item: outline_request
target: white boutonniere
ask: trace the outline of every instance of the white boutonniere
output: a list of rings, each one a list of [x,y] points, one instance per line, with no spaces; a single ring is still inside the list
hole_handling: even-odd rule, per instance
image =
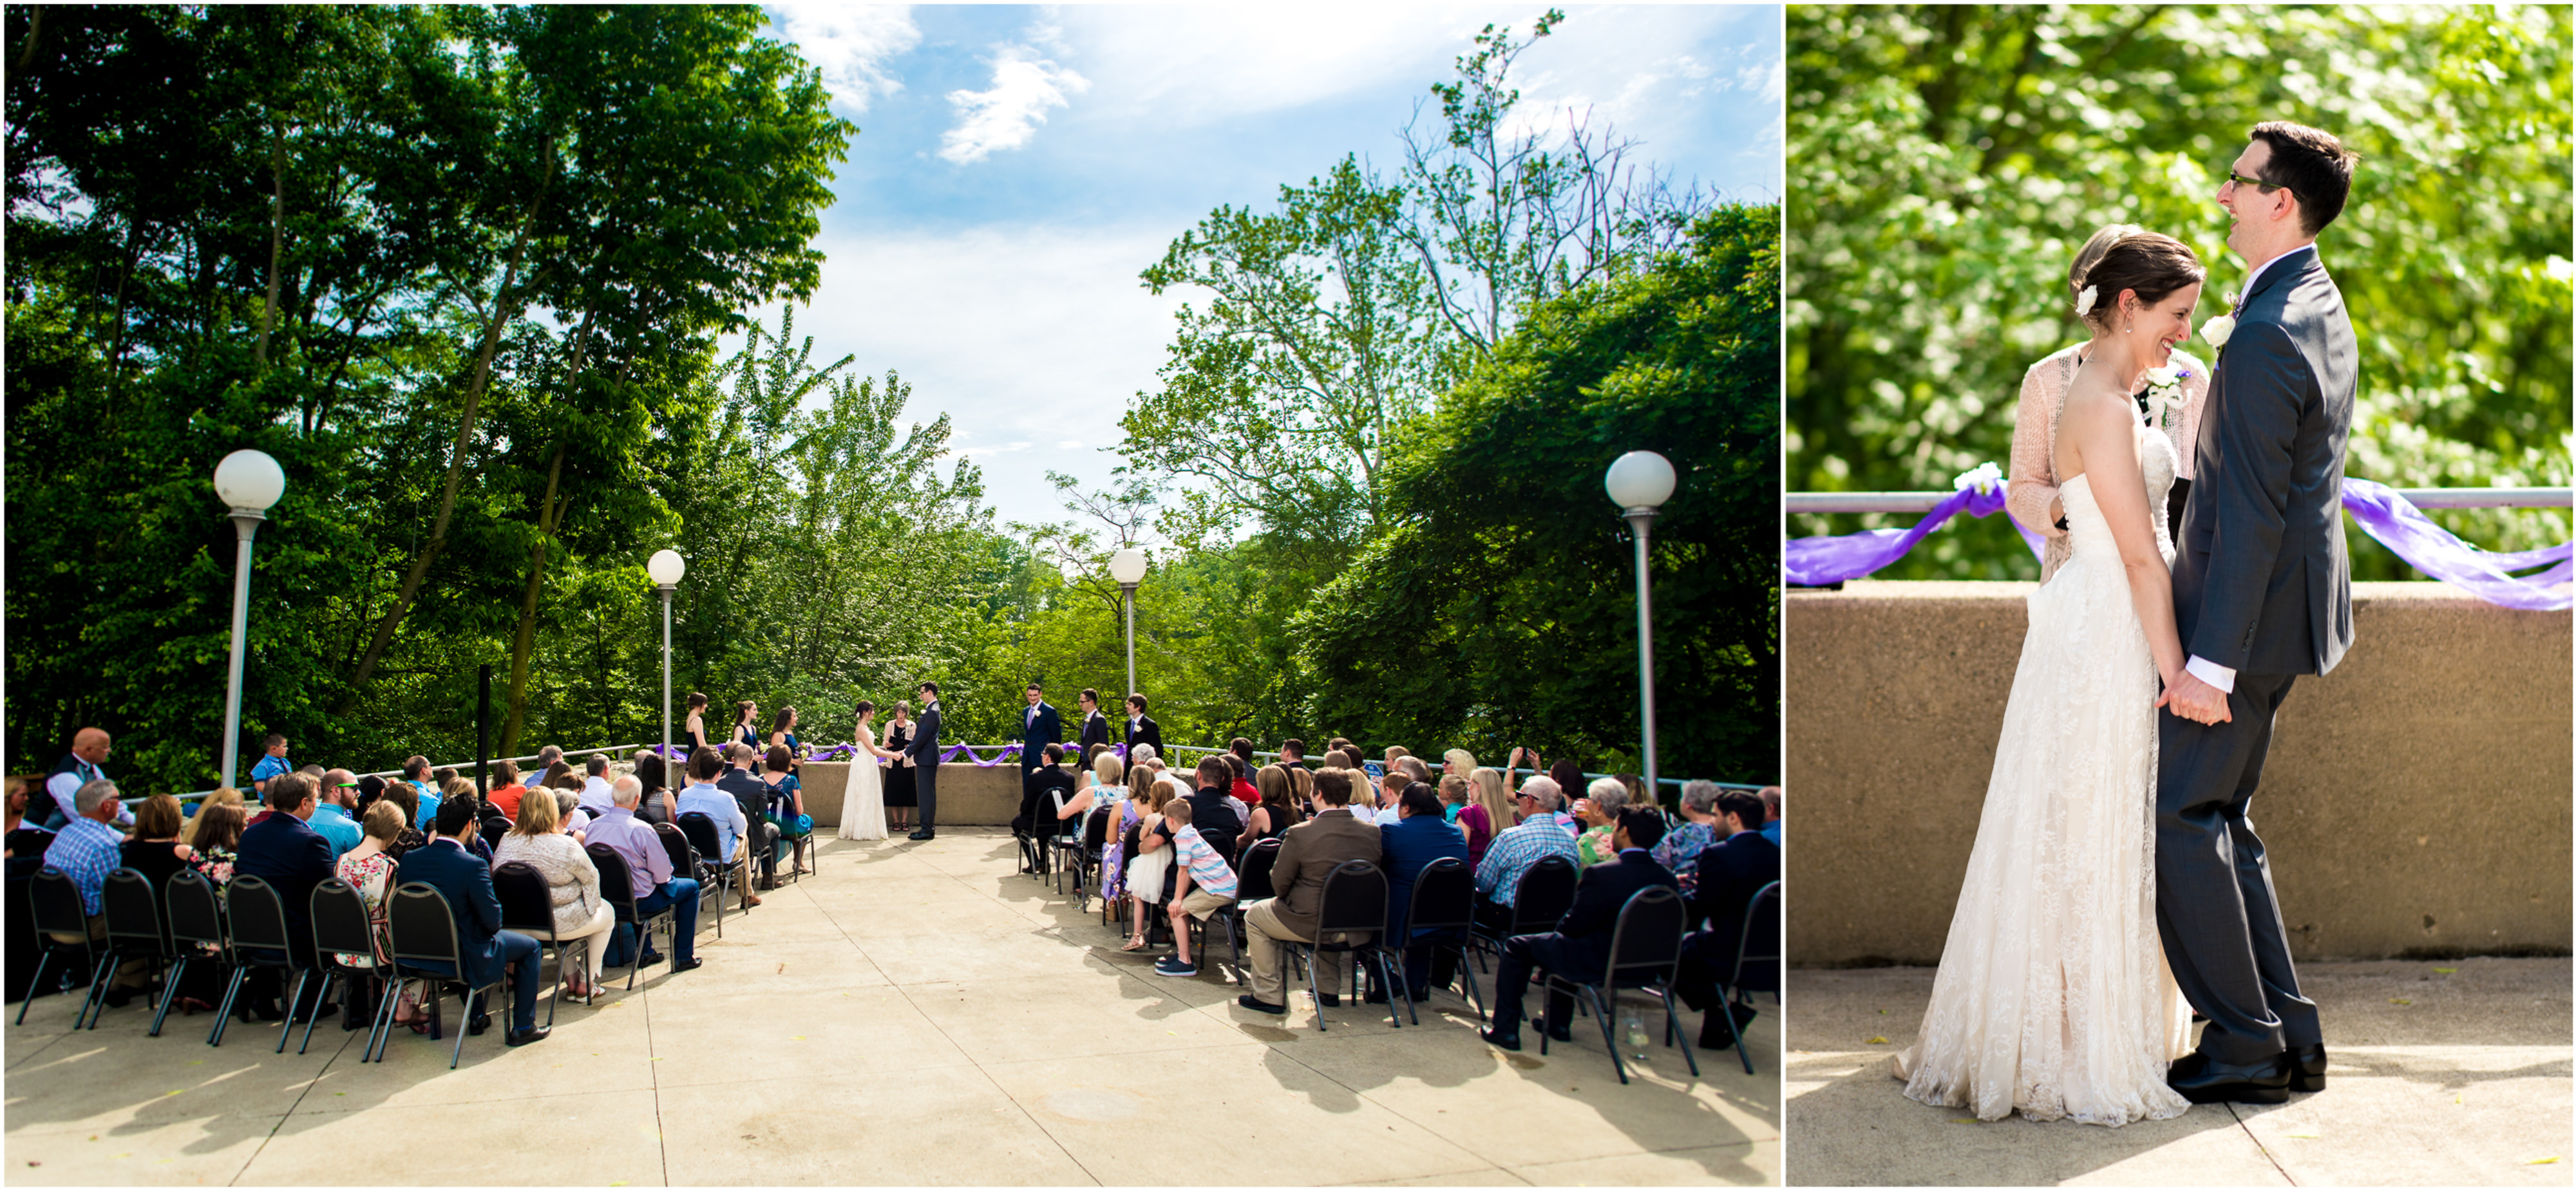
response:
[[[2216,349],[2222,349],[2234,331],[2237,320],[2232,313],[2214,317],[2203,323],[2200,329],[2203,338]]]

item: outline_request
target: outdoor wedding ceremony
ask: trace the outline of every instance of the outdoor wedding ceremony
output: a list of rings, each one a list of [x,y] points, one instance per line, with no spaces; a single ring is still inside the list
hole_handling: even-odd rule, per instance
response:
[[[2570,17],[2564,8],[1791,7],[1788,12],[1783,764],[1801,795],[1801,845],[1788,869],[1787,1180],[1792,1185],[2565,1185],[2570,1141],[2570,497]]]
[[[1782,1179],[1781,8],[400,5],[11,5],[7,53],[7,1181],[13,1185],[1778,1185]]]

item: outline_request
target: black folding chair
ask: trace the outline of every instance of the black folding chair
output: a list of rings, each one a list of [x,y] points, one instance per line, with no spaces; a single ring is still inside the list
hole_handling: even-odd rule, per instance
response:
[[[1480,967],[1486,955],[1499,957],[1503,943],[1513,935],[1551,932],[1572,904],[1580,875],[1572,861],[1562,856],[1547,856],[1534,863],[1516,882],[1511,924],[1499,935],[1479,924],[1471,929],[1470,945],[1478,951]]]
[[[1244,906],[1248,903],[1277,896],[1272,876],[1282,841],[1276,837],[1255,842],[1244,850],[1237,874],[1238,882],[1237,899],[1223,912],[1228,924],[1239,984],[1243,965],[1243,946],[1245,941]]]
[[[1782,950],[1779,917],[1782,900],[1781,883],[1775,880],[1763,886],[1749,902],[1739,937],[1736,960],[1727,978],[1720,982],[1721,1002],[1709,1011],[1723,1015],[1748,1076],[1755,1071],[1731,1006],[1734,993],[1771,992],[1777,1005],[1781,991]],[[1769,927],[1760,934],[1763,953],[1755,953],[1757,924]],[[1763,914],[1767,903],[1770,916]]]
[[[454,916],[445,897],[433,886],[418,881],[400,885],[388,897],[388,921],[395,978],[417,978],[425,981],[425,1003],[431,1014],[431,1038],[443,1038],[443,985],[450,980],[465,985],[460,1026],[451,1058],[451,1071],[461,1062],[461,1050],[478,1005],[489,991],[503,987],[509,975],[505,964],[499,977],[486,984],[475,986],[464,964]]]
[[[686,875],[698,883],[701,911],[711,898],[715,905],[715,927],[718,939],[722,937],[723,898],[721,893],[719,869],[709,861],[707,855],[699,852],[688,834],[675,823],[656,824],[657,834],[669,858],[674,876]]]
[[[779,833],[779,839],[788,845],[789,882],[799,882],[804,874],[804,861],[816,844],[810,827],[804,835],[790,835],[788,825],[794,817],[794,801],[787,791],[773,790],[769,797],[769,808],[775,819],[774,825]]]
[[[308,902],[316,956],[326,980],[339,980],[345,996],[350,998],[353,1012],[359,988],[383,981],[383,973],[373,965],[375,954],[375,929],[363,897],[357,888],[336,877],[318,882]],[[389,1018],[395,997],[382,996],[372,1017],[367,1049],[359,1061],[366,1061],[378,1041],[375,1019]],[[305,1053],[321,1014],[317,1013],[309,1021],[298,1054]],[[366,958],[369,964],[354,963],[349,956]]]
[[[37,937],[41,950],[38,966],[15,1024],[23,1025],[27,1009],[45,987],[43,980],[57,953],[78,949],[81,953],[83,969],[93,972],[86,995],[72,1028],[78,1031],[89,1018],[98,990],[96,971],[104,950],[93,946],[88,932],[87,919],[78,888],[67,874],[48,865],[35,875],[31,889]]]
[[[1388,883],[1384,871],[1370,861],[1355,859],[1342,862],[1329,872],[1321,886],[1316,941],[1309,943],[1286,942],[1304,960],[1311,996],[1315,998],[1318,1032],[1328,1029],[1316,979],[1318,957],[1324,953],[1345,953],[1351,960],[1352,1000],[1359,1000],[1359,965],[1373,962],[1380,982],[1392,980],[1385,964],[1385,950],[1373,944],[1386,931],[1388,912]],[[1390,1023],[1395,1028],[1402,1027],[1402,1017],[1390,1002]],[[1326,936],[1342,934],[1342,942],[1325,942]]]
[[[1052,784],[1039,792],[1038,797],[1024,800],[1031,823],[1025,832],[1015,827],[1012,833],[1023,864],[1023,871],[1042,881],[1048,876],[1049,854],[1053,849],[1058,832],[1049,826],[1058,820],[1039,821],[1038,814],[1041,807],[1049,806],[1059,813],[1071,790],[1060,785]]]
[[[216,888],[201,874],[193,869],[182,869],[169,880],[163,894],[178,961],[166,983],[159,1013],[165,1016],[173,999],[177,996],[189,964],[203,960],[229,966],[233,963]],[[207,1042],[217,1046],[229,1016],[218,1012]]]
[[[1666,1013],[1666,1045],[1681,1033],[1671,986],[1679,960],[1687,910],[1677,892],[1665,886],[1651,886],[1634,893],[1622,907],[1614,927],[1608,968],[1599,982],[1578,981],[1551,970],[1544,975],[1542,991],[1582,992],[1598,1022],[1621,1084],[1629,1083],[1610,1012],[1621,987],[1642,988],[1657,995]],[[1693,1077],[1700,1075],[1690,1044],[1680,1047]],[[1545,1055],[1554,1022],[1540,1032],[1541,1054]]]
[[[1077,896],[1077,912],[1087,911],[1089,892],[1092,885],[1091,877],[1098,872],[1104,855],[1109,823],[1116,812],[1114,806],[1097,805],[1081,819],[1079,842],[1071,858],[1073,862],[1074,891]],[[1063,891],[1059,869],[1059,892]]]
[[[107,874],[102,889],[102,912],[107,928],[107,960],[93,986],[101,1008],[91,1019],[90,1028],[95,1029],[116,971],[128,960],[142,959],[167,980],[172,958],[171,940],[163,928],[158,897],[148,878],[133,868],[119,867]],[[159,1036],[161,1019],[157,1013],[148,1035]]]
[[[1457,968],[1481,1023],[1486,1015],[1474,970],[1466,953],[1473,924],[1474,875],[1463,860],[1445,856],[1426,865],[1417,876],[1408,903],[1408,921],[1391,932],[1385,945],[1393,948],[1398,962],[1410,946],[1429,946],[1436,955],[1442,949],[1457,952]],[[1410,1020],[1420,1024],[1407,981],[1402,987]]]
[[[737,864],[725,859],[721,850],[722,838],[712,818],[705,813],[692,811],[679,815],[678,826],[699,858],[697,863],[702,889],[714,889],[716,898],[716,915],[715,926],[717,937],[721,940],[725,895],[734,890]],[[747,841],[737,840],[737,848],[748,847]],[[749,908],[747,902],[742,906],[746,913]]]
[[[496,896],[501,906],[502,928],[528,935],[553,950],[557,967],[556,995],[548,999],[547,1026],[552,1027],[557,1006],[569,981],[567,943],[556,931],[550,887],[541,871],[522,861],[508,861],[496,867],[492,872]]]
[[[241,986],[253,968],[271,968],[280,972],[281,991],[285,988],[283,974],[293,972],[296,977],[286,1001],[276,1053],[282,1053],[307,984],[314,971],[307,956],[297,956],[288,931],[282,898],[271,884],[256,876],[237,875],[224,890],[234,972],[220,1012],[229,1015],[238,999]],[[221,1031],[219,1027],[215,1044],[219,1045]]]
[[[590,843],[585,850],[599,871],[601,889],[612,910],[616,922],[632,926],[635,936],[633,954],[630,958],[627,988],[631,990],[648,951],[651,927],[658,921],[675,934],[676,915],[670,907],[649,915],[641,915],[638,910],[639,900],[633,892],[632,872],[624,857],[606,843]]]

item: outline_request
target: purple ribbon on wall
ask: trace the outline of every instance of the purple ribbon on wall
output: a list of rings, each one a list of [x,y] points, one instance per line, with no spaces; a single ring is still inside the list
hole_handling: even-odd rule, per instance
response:
[[[2347,476],[2343,484],[2342,505],[2361,528],[2420,573],[2460,587],[2492,603],[2515,609],[2555,611],[2571,608],[2570,579],[2576,576],[2576,543],[2519,552],[2486,552],[2442,529],[2386,484]],[[1784,567],[1788,583],[1805,586],[1825,586],[1866,576],[1902,557],[1917,543],[1961,512],[1982,518],[2004,510],[2005,497],[2002,485],[1962,487],[1909,529],[1866,530],[1851,534],[1792,539],[1784,544]],[[2036,555],[2043,550],[2042,538],[2016,521],[2014,526]],[[2517,577],[2509,572],[2548,567],[2536,575]]]

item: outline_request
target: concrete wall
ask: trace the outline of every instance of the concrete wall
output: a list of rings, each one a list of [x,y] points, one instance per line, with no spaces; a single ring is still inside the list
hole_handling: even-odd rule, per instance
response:
[[[2576,797],[2576,728],[2571,725],[2571,619],[2569,614],[2509,611],[2435,583],[2356,584],[2356,645],[2330,676],[2300,679],[2277,716],[2275,742],[2248,815],[2264,837],[2296,956],[2311,960],[2569,952],[2571,940],[2571,797]],[[2024,631],[2029,583],[1856,582],[1839,592],[1791,591],[1784,618],[1790,944],[1793,962],[1810,968],[1938,961],[1974,836]]]
[[[1016,761],[985,768],[968,763],[944,763],[938,779],[938,826],[1007,825],[1017,812],[1021,796],[1020,770]],[[806,812],[812,817],[818,830],[838,828],[848,786],[850,762],[808,762],[801,766],[798,777],[803,786]]]

